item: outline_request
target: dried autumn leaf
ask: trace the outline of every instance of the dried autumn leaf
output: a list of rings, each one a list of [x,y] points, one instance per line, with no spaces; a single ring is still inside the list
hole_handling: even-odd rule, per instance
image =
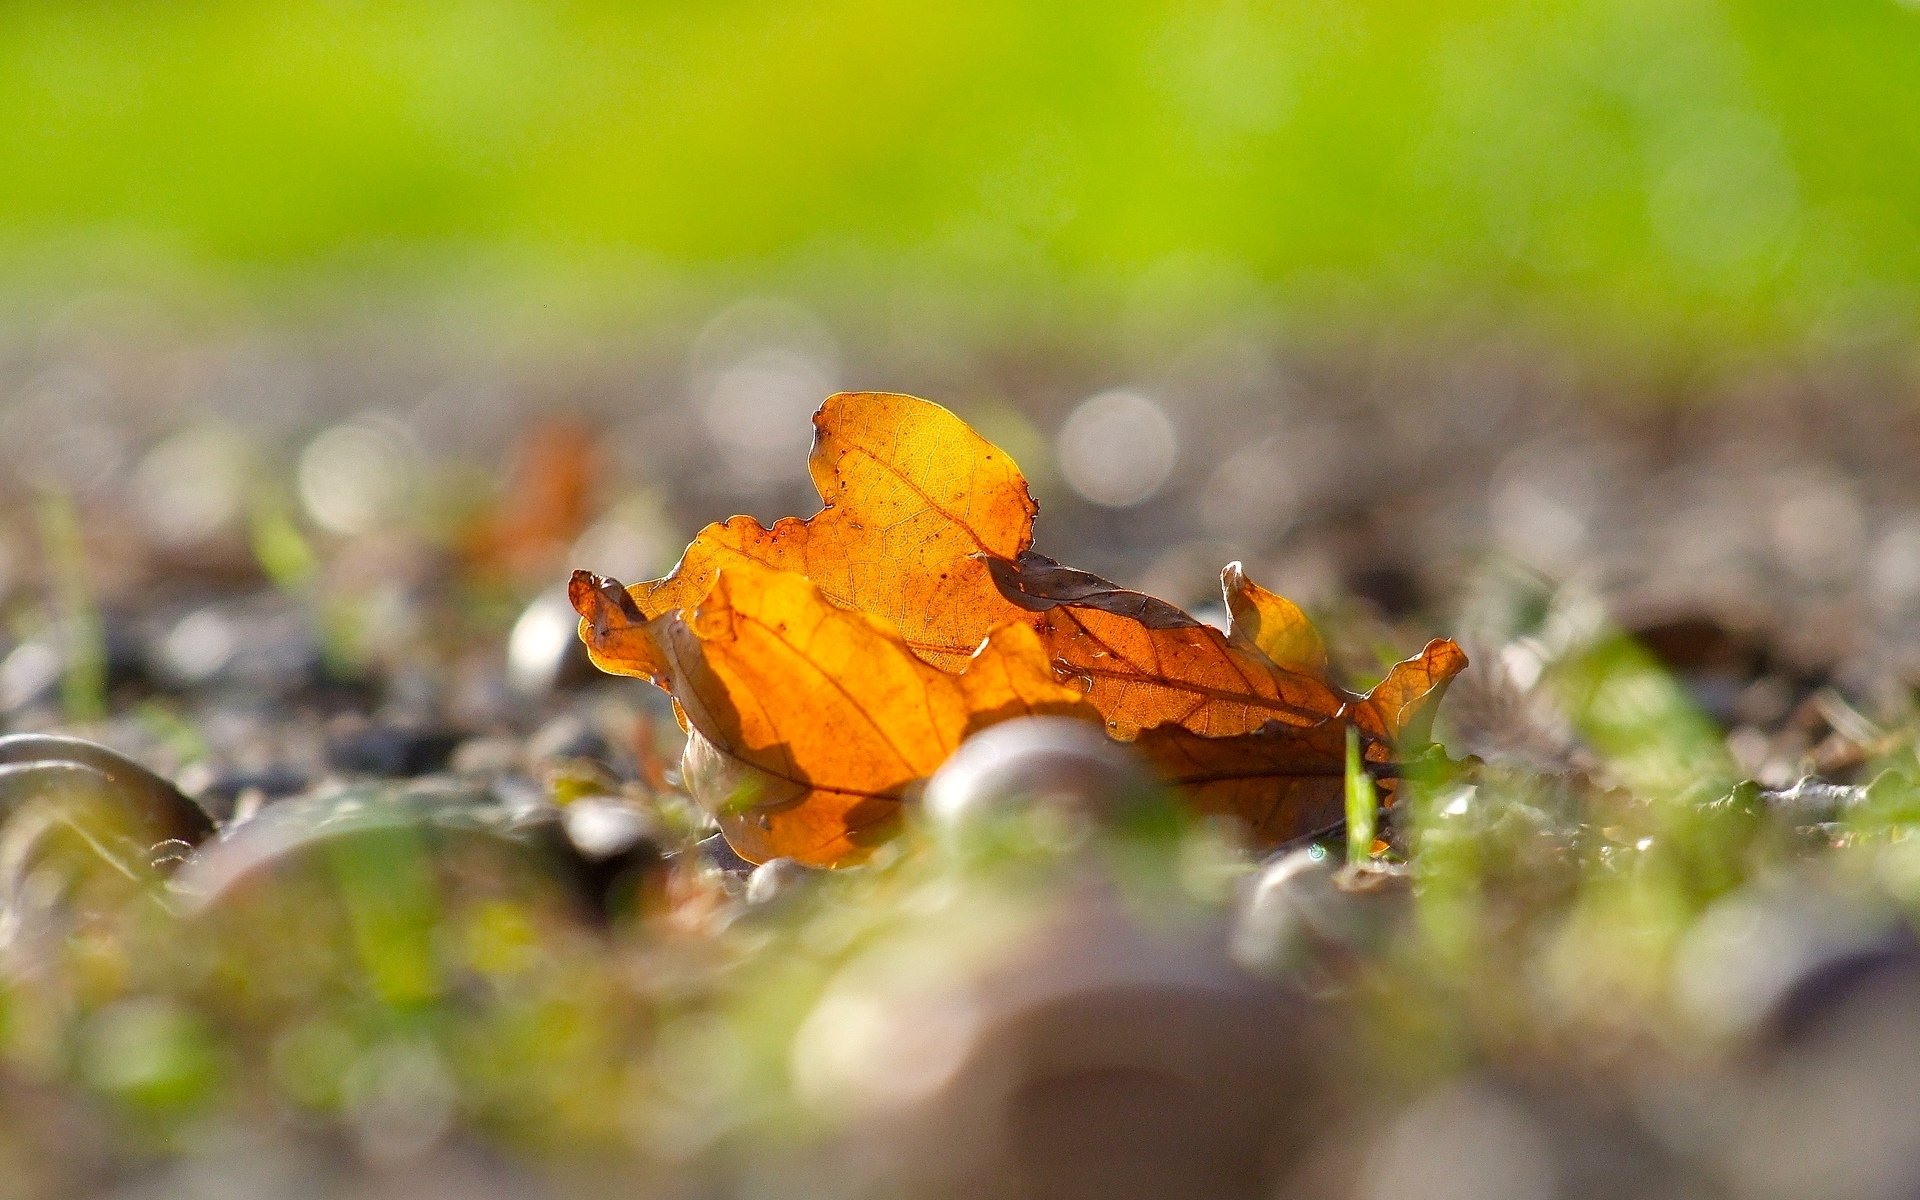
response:
[[[1230,616],[1230,640],[1240,649],[1258,652],[1278,666],[1317,678],[1326,677],[1329,659],[1323,639],[1302,610],[1291,601],[1248,580],[1241,562],[1229,562],[1222,572],[1222,589]]]
[[[946,409],[912,397],[882,393],[844,393],[829,397],[815,417],[816,440],[809,467],[825,506],[810,519],[783,518],[770,529],[745,516],[704,528],[668,577],[629,588],[635,608],[648,619],[700,601],[719,568],[744,561],[807,575],[832,602],[888,619],[923,660],[956,671],[991,629],[1021,619],[1037,629],[1062,675],[1079,680],[1117,737],[1172,720],[1197,733],[1220,736],[1249,732],[1272,720],[1303,727],[1334,716],[1345,700],[1325,680],[1325,652],[1316,631],[1292,603],[1253,584],[1234,565],[1225,590],[1236,620],[1233,635],[1224,635],[1165,603],[1028,551],[1036,508],[1017,465]],[[586,621],[581,629],[597,664],[613,672],[660,679],[660,664],[647,658],[644,644],[615,646]]]
[[[596,667],[609,673],[649,679],[671,690],[653,633],[647,627],[648,616],[637,607],[628,589],[615,580],[578,569],[571,576],[568,590],[570,603],[581,616],[580,635]]]
[[[1234,737],[1207,737],[1173,724],[1143,731],[1134,743],[1167,782],[1181,789],[1197,811],[1237,817],[1247,826],[1257,847],[1266,848],[1339,825],[1344,813],[1345,736],[1349,723],[1361,730],[1367,761],[1382,765],[1426,742],[1434,710],[1448,683],[1466,666],[1466,656],[1453,641],[1435,640],[1418,656],[1396,665],[1378,687],[1348,703],[1334,718],[1303,728],[1274,723]]]
[[[1171,723],[1198,734],[1217,737],[1248,733],[1271,722],[1294,727],[1312,726],[1336,716],[1345,700],[1321,677],[1279,664],[1242,633],[1224,634],[1166,603],[1028,552],[1014,562],[990,561],[993,579],[1008,599],[1041,616],[1040,634],[1060,670],[1080,680],[1115,736],[1129,739],[1145,728]],[[1301,652],[1296,631],[1292,653],[1296,660]],[[1230,566],[1244,596],[1245,580]],[[1226,583],[1230,603],[1235,595],[1234,581]]]
[[[648,621],[616,583],[576,575],[574,590],[609,644],[618,643],[657,662],[690,727],[686,776],[697,800],[714,813],[734,850],[754,862],[781,855],[819,866],[856,862],[893,828],[904,793],[930,775],[973,730],[1013,717],[1046,713],[1087,713],[1077,692],[1055,681],[1035,632],[1019,623],[998,629],[956,675],[919,659],[887,621],[833,604],[804,576],[743,561],[720,570],[700,604]]]
[[[1401,744],[1424,740],[1435,702],[1466,659],[1451,642],[1434,642],[1364,698],[1344,693],[1327,679],[1325,645],[1297,605],[1250,582],[1236,562],[1221,577],[1232,626],[1223,634],[1166,603],[1030,552],[1035,505],[1015,464],[945,409],[904,395],[860,393],[831,396],[818,413],[810,469],[824,506],[815,516],[763,526],[747,516],[706,527],[668,577],[629,588],[577,572],[571,592],[593,660],[609,671],[649,678],[672,691],[690,735],[687,772],[743,856],[786,854],[822,864],[859,858],[895,817],[902,793],[940,763],[967,730],[1027,712],[1062,711],[1102,721],[1113,736],[1132,740],[1204,810],[1240,815],[1267,845],[1338,821],[1347,726],[1361,730],[1369,762],[1390,763]],[[725,801],[742,787],[754,790],[744,807]]]
[[[1395,748],[1422,745],[1428,741],[1434,714],[1448,684],[1467,666],[1467,657],[1457,644],[1446,638],[1430,641],[1419,656],[1397,663],[1377,687],[1350,706],[1351,719],[1369,741],[1369,756],[1383,762],[1385,754]]]
[[[629,588],[636,608],[650,618],[698,603],[706,596],[719,569],[744,562],[805,575],[834,603],[891,621],[919,657],[944,669],[959,670],[991,629],[1021,615],[993,588],[984,559],[1014,557],[1028,548],[1037,507],[1014,461],[950,412],[924,400],[888,393],[840,393],[828,398],[814,417],[816,436],[808,467],[824,507],[810,519],[784,518],[769,528],[744,515],[702,529],[669,576]],[[623,673],[654,676],[659,665],[594,649],[601,666]]]
[[[1339,825],[1344,813],[1345,720],[1329,720],[1307,728],[1273,725],[1232,737],[1207,737],[1172,724],[1144,731],[1134,743],[1164,781],[1180,790],[1195,811],[1237,818],[1244,824],[1254,845],[1262,850]]]

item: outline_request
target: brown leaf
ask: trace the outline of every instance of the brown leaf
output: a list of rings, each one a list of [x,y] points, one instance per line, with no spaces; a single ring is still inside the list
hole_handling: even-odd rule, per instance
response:
[[[1395,664],[1385,679],[1366,696],[1350,705],[1350,716],[1363,735],[1370,740],[1370,751],[1377,747],[1382,751],[1425,744],[1429,740],[1434,713],[1450,681],[1467,666],[1467,657],[1458,645],[1447,638],[1430,641],[1420,655]]]
[[[1426,742],[1433,711],[1451,678],[1466,666],[1466,656],[1453,641],[1435,640],[1419,656],[1396,665],[1383,682],[1365,697],[1356,698],[1331,719],[1303,728],[1274,723],[1234,737],[1206,737],[1172,724],[1143,731],[1134,743],[1167,781],[1183,790],[1196,810],[1237,817],[1245,823],[1258,847],[1264,849],[1338,825],[1344,814],[1345,735],[1349,723],[1360,729],[1368,762],[1390,764],[1398,753]],[[1391,799],[1394,784],[1388,780],[1385,793]]]
[[[669,685],[652,631],[647,627],[648,616],[640,610],[629,592],[619,581],[578,569],[571,576],[568,590],[570,603],[581,616],[580,635],[595,666],[608,673],[648,679],[667,689]]]
[[[1294,727],[1312,726],[1338,714],[1345,699],[1322,678],[1284,667],[1267,657],[1248,637],[1221,633],[1166,603],[1028,552],[1016,562],[990,561],[994,581],[1009,600],[1042,616],[1040,632],[1060,671],[1079,680],[1116,737],[1127,738],[1155,725],[1174,724],[1195,733],[1217,737],[1248,733],[1271,722]]]
[[[649,618],[700,602],[720,569],[743,561],[807,575],[833,603],[890,621],[922,659],[958,671],[991,629],[1021,615],[1001,598],[988,577],[985,558],[1012,558],[1028,548],[1037,507],[1014,461],[946,409],[916,398],[886,393],[841,393],[828,398],[814,417],[816,437],[808,468],[824,505],[812,518],[784,518],[768,529],[749,516],[737,516],[702,530],[669,576],[630,588],[635,606]],[[616,659],[604,649],[599,656],[625,662],[627,674],[654,675],[653,663]]]
[[[1078,694],[1054,680],[1036,634],[1019,624],[995,632],[957,675],[920,660],[888,622],[833,604],[804,576],[743,562],[719,571],[709,595],[695,608],[657,618],[643,628],[693,734],[685,773],[697,799],[715,815],[734,850],[754,862],[781,855],[819,866],[857,861],[893,828],[903,794],[931,774],[971,731],[1000,720],[1040,713],[1087,713]],[[616,621],[631,621],[616,605]]]
[[[1330,720],[1305,728],[1275,724],[1235,737],[1212,738],[1170,724],[1142,732],[1134,744],[1166,782],[1182,791],[1195,811],[1239,818],[1257,847],[1264,849],[1338,825],[1344,813],[1345,720]]]

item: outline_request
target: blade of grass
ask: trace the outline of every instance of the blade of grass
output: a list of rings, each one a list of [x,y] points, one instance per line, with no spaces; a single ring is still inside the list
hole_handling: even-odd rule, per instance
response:
[[[1370,860],[1376,835],[1377,791],[1371,774],[1366,770],[1361,757],[1359,732],[1350,725],[1346,732],[1345,778],[1345,806],[1347,829],[1347,861],[1349,865],[1360,865]]]
[[[40,496],[37,515],[50,578],[53,621],[61,631],[64,665],[61,693],[64,713],[72,721],[95,720],[106,716],[107,662],[104,627],[91,585],[78,513],[69,495],[49,490]]]

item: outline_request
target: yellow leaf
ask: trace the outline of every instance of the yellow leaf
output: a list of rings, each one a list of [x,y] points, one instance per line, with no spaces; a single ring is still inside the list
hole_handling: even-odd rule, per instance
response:
[[[1250,581],[1239,562],[1231,562],[1222,570],[1222,590],[1231,618],[1230,636],[1234,644],[1244,650],[1255,650],[1280,667],[1316,678],[1325,678],[1329,661],[1323,639],[1302,610],[1293,602]]]

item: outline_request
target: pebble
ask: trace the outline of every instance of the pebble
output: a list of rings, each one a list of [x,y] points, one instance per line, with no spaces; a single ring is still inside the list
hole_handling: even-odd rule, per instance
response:
[[[527,753],[530,760],[586,759],[604,763],[611,761],[612,749],[607,740],[583,718],[568,712],[553,719],[539,729],[527,742]]]
[[[298,796],[269,805],[194,856],[172,880],[187,913],[222,911],[245,904],[260,883],[290,875],[331,879],[342,839],[366,839],[371,844],[405,833],[399,845],[439,863],[458,860],[466,846],[500,864],[487,870],[462,872],[459,878],[495,881],[485,886],[515,887],[513,880],[547,881],[565,894],[577,915],[599,918],[626,909],[625,895],[642,882],[650,881],[665,858],[657,826],[649,815],[613,797],[586,798],[562,810],[547,802],[536,788],[515,786],[511,777],[488,785],[439,778],[398,784],[364,783]]]
[[[331,848],[346,839],[376,840],[399,831],[412,831],[438,857],[456,843],[486,842],[518,868],[563,879],[572,872],[572,856],[552,809],[513,801],[485,788],[446,782],[423,782],[405,785],[361,784],[328,793],[306,795],[271,804],[218,842],[210,843],[173,878],[173,887],[190,914],[228,907],[251,892],[251,885],[288,871],[312,867],[324,876],[332,870]]]
[[[141,764],[104,745],[84,739],[52,734],[17,734],[0,737],[0,803],[8,813],[79,783],[92,795],[106,794],[124,801],[139,825],[137,833],[154,841],[175,840],[196,844],[212,835],[215,826],[202,807],[173,784]]]
[[[156,675],[182,687],[233,687],[270,697],[291,696],[317,683],[325,673],[322,648],[307,616],[296,610],[258,610],[258,606],[211,605],[191,610],[164,628],[145,648]]]
[[[562,822],[570,842],[584,857],[594,861],[608,860],[628,853],[644,841],[658,844],[660,837],[658,823],[645,812],[617,798],[590,796],[575,800],[562,809]]]
[[[1276,974],[1329,965],[1331,960],[1354,957],[1378,949],[1410,914],[1411,892],[1408,876],[1387,868],[1348,868],[1332,855],[1311,847],[1278,854],[1259,869],[1242,895],[1233,937],[1235,959],[1249,968]]]
[[[305,792],[312,784],[312,778],[304,771],[289,765],[275,765],[256,770],[245,770],[214,774],[196,789],[195,795],[200,804],[223,821],[232,819],[239,810],[241,798],[253,793],[258,803],[279,800]]]
[[[501,735],[481,735],[463,740],[450,756],[449,767],[456,775],[489,777],[502,775],[523,769],[526,757],[522,741],[516,737]]]
[[[562,589],[541,594],[524,610],[511,629],[507,644],[506,677],[510,688],[522,697],[536,699],[586,684],[600,677],[578,636],[579,618]]]
[[[840,1122],[846,1144],[830,1155],[832,1193],[851,1196],[1084,1197],[1269,1197],[1323,1119],[1314,1057],[1323,1051],[1315,1014],[1296,995],[1238,970],[1227,957],[1223,927],[1183,924],[1177,939],[1150,932],[1119,895],[1088,887],[1028,920],[998,946],[980,940],[997,908],[973,898],[958,902],[916,942],[895,940],[856,959],[833,981],[796,1035],[790,1062],[802,1102]]]
[[[784,902],[800,892],[817,873],[790,858],[773,858],[755,867],[748,876],[744,896],[746,903],[754,908]]]
[[[1758,1200],[1792,1200],[1804,1196],[1852,1200],[1888,1200],[1920,1194],[1920,1120],[1911,1101],[1920,1086],[1920,949],[1902,917],[1856,898],[1820,894],[1803,879],[1797,888],[1763,889],[1725,899],[1709,910],[1675,956],[1680,997],[1689,1016],[1720,1037],[1729,1070],[1724,1085],[1704,1098],[1711,1106],[1707,1119],[1694,1118],[1736,1194]]]
[[[70,658],[59,636],[33,637],[14,647],[0,663],[0,713],[11,714],[28,709],[57,705]],[[150,689],[155,681],[144,660],[141,648],[132,635],[117,622],[106,625],[103,636],[105,660],[104,683],[108,692],[130,687]]]
[[[729,876],[746,876],[755,869],[755,865],[739,856],[726,841],[723,835],[715,834],[697,843],[696,850],[710,864]]]
[[[1812,1031],[1845,1010],[1855,996],[1884,979],[1909,974],[1920,980],[1920,945],[1909,928],[1893,914],[1866,902],[1824,892],[1803,880],[1795,890],[1750,887],[1716,902],[1695,924],[1675,958],[1674,991],[1683,1008],[1699,1027],[1726,1043],[1772,1052],[1806,1039]]]
[[[0,663],[0,712],[11,714],[20,710],[52,703],[56,697],[65,668],[64,661],[59,651],[44,640],[28,640],[13,648]]]
[[[1027,717],[995,725],[967,739],[930,779],[925,792],[925,810],[937,826],[953,834],[1042,807],[1080,816],[1109,817],[1155,792],[1154,786],[1137,759],[1093,724],[1064,717]]]
[[[617,917],[630,912],[645,899],[641,894],[664,886],[665,840],[659,823],[651,814],[613,796],[590,796],[576,799],[561,810],[563,829],[576,857],[575,875],[605,916]]]
[[[438,727],[370,723],[337,730],[328,738],[327,761],[332,768],[345,773],[393,778],[412,778],[446,768],[463,738],[458,732]]]
[[[1541,1200],[1607,1200],[1614,1197],[1661,1200],[1717,1194],[1633,1120],[1599,1108],[1567,1087],[1523,1087],[1490,1075],[1470,1073],[1439,1084],[1392,1115],[1385,1127],[1367,1138],[1359,1171],[1353,1169],[1351,1140],[1336,1140],[1320,1152],[1331,1173],[1356,1182],[1353,1200]],[[1342,1195],[1341,1183],[1331,1180],[1329,1190]]]
[[[98,743],[57,735],[17,734],[0,739],[0,927],[0,946],[11,960],[49,956],[70,942],[73,933],[99,916],[145,903],[155,894],[149,886],[177,869],[215,830],[202,807],[149,769]]]

